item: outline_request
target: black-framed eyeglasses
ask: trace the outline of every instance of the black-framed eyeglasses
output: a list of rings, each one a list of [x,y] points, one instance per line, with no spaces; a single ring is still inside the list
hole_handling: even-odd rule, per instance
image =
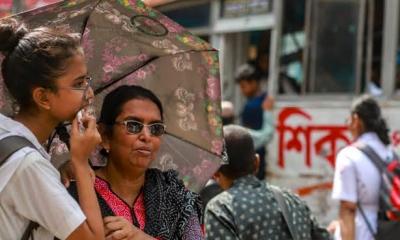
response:
[[[162,123],[160,123],[144,124],[138,121],[134,120],[123,120],[125,121],[115,122],[115,124],[120,124],[124,125],[126,129],[129,134],[136,134],[140,133],[143,129],[145,127],[147,127],[151,135],[154,136],[158,137],[163,135],[166,131],[166,125]]]

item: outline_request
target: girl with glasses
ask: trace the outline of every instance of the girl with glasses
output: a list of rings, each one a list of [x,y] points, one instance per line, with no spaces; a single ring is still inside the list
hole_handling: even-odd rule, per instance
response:
[[[183,184],[177,177],[177,173],[172,170],[165,172],[149,167],[156,157],[166,128],[163,122],[163,110],[161,102],[150,90],[137,86],[120,86],[108,94],[104,100],[99,121],[99,126],[102,137],[103,153],[107,158],[107,165],[96,170],[95,186],[105,225],[106,236],[112,239],[135,239],[141,235],[144,239],[203,239],[200,224],[201,208],[198,195],[186,189]],[[71,184],[70,190],[77,198],[74,184]]]
[[[94,189],[88,158],[93,149],[101,140],[94,117],[85,116],[82,120],[85,127],[83,131],[79,130],[76,115],[88,102],[89,98],[93,98],[93,92],[87,84],[87,70],[82,49],[77,38],[73,35],[45,27],[29,30],[16,20],[10,18],[0,20],[0,50],[4,57],[1,67],[3,80],[8,91],[19,106],[19,110],[11,117],[0,114],[0,139],[10,136],[21,136],[30,141],[32,146],[22,148],[7,158],[0,168],[0,239],[23,239],[24,232],[28,233],[32,239],[51,239],[55,238],[73,240],[91,239],[95,240],[104,239],[104,228],[99,206]],[[72,121],[72,129],[70,142],[71,150],[71,163],[76,175],[76,185],[80,197],[78,203],[70,196],[60,181],[60,175],[50,162],[50,157],[42,147],[57,125],[64,121]],[[33,231],[26,230],[33,222],[37,223]],[[89,97],[84,97],[86,91]]]

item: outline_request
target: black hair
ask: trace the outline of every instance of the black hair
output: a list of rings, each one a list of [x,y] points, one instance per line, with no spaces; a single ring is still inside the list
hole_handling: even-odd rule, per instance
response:
[[[105,128],[107,134],[111,134],[112,125],[114,125],[116,119],[121,112],[124,104],[129,101],[135,99],[149,100],[156,104],[160,112],[161,118],[163,121],[163,109],[162,104],[158,97],[154,93],[148,89],[144,88],[140,86],[130,85],[131,86],[125,85],[120,86],[108,93],[104,99],[100,115],[99,122],[103,124]]]
[[[382,116],[380,107],[379,106],[375,99],[368,95],[364,95],[356,99],[352,104],[351,113],[356,115],[360,118],[363,123],[364,127],[364,132],[375,132],[383,143],[386,145],[390,144],[389,130],[385,121]]]
[[[254,173],[256,167],[255,162],[255,155],[254,144],[251,136],[249,132],[244,128],[238,125],[228,125],[223,127],[224,137],[229,163],[220,167],[219,171],[224,175],[229,178],[233,180],[246,175]]]
[[[222,116],[222,124],[225,125],[233,124],[235,119],[233,115],[231,116]]]
[[[13,18],[0,19],[0,51],[5,57],[2,63],[2,75],[8,91],[17,102],[21,109],[29,109],[34,106],[32,95],[32,90],[36,87],[48,88],[54,91],[57,90],[55,80],[63,74],[70,58],[78,53],[83,54],[78,37],[75,35],[53,29],[46,27],[42,27],[29,30],[24,24]]]

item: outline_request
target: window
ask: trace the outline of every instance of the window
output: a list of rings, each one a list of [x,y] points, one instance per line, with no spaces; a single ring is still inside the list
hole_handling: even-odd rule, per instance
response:
[[[221,14],[222,18],[233,18],[246,16],[251,15],[265,14],[271,11],[272,7],[271,9],[272,1],[270,0],[222,0],[221,9]]]
[[[162,11],[164,14],[186,28],[191,28],[208,27],[210,23],[210,2],[205,2],[207,3],[203,3],[189,6],[175,9]]]
[[[308,77],[310,81],[306,84],[306,90],[310,92],[321,93],[354,93],[356,89],[357,74],[357,50],[359,31],[359,1],[332,1],[320,0],[314,2],[313,10],[315,11],[311,19],[311,29],[310,64]]]
[[[367,92],[376,95],[382,95],[381,85],[382,39],[383,1],[377,0],[370,1],[350,0],[312,0],[308,1],[302,0],[285,0],[283,15],[280,56],[280,73],[278,83],[280,94],[357,94]]]

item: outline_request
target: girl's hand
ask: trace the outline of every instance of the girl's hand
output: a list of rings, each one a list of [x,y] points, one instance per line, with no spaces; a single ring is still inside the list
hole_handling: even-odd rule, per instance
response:
[[[82,166],[84,164],[86,167],[88,164],[88,159],[91,153],[95,148],[101,141],[101,137],[97,129],[96,125],[96,121],[94,117],[90,116],[84,116],[81,121],[82,121],[84,127],[83,131],[80,130],[77,118],[74,119],[72,123],[70,143],[71,151],[71,160],[74,165],[78,165]]]
[[[148,235],[135,226],[127,220],[125,218],[118,216],[110,216],[104,218],[104,225],[106,237],[106,240],[144,240],[151,239],[155,240],[156,239]]]
[[[61,165],[58,170],[59,170],[61,179],[61,181],[66,188],[67,188],[70,186],[70,182],[76,180],[76,177],[75,170],[72,165],[70,160],[68,160],[68,161]],[[94,184],[96,176],[94,170],[90,168],[89,170],[92,181]]]

